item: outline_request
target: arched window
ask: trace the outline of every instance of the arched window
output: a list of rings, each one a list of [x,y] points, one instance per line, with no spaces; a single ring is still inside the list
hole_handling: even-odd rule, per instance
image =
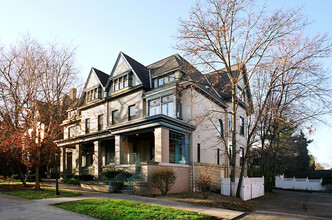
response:
[[[224,136],[224,134],[223,123],[221,119],[218,119],[217,126],[218,136],[223,138]]]

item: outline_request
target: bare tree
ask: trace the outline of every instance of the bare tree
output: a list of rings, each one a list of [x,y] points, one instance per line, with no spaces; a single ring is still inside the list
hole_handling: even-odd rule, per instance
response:
[[[216,73],[215,78],[211,79],[213,87],[218,85],[217,81],[226,73],[229,80],[232,123],[232,149],[231,194],[235,196],[235,178],[237,143],[236,123],[237,111],[241,98],[248,92],[249,84],[256,81],[256,92],[260,94],[259,100],[251,100],[256,101],[251,108],[247,108],[247,114],[250,119],[248,126],[245,160],[248,158],[250,148],[256,140],[256,133],[262,118],[265,114],[272,114],[268,109],[271,96],[276,93],[280,93],[280,81],[282,80],[291,86],[288,92],[297,90],[305,92],[300,98],[295,96],[288,99],[279,99],[283,102],[292,103],[300,102],[305,103],[309,101],[307,95],[318,95],[314,98],[322,97],[320,93],[322,87],[308,86],[305,80],[298,82],[298,79],[307,75],[321,77],[320,65],[316,62],[317,58],[329,56],[331,52],[331,46],[326,35],[317,35],[312,38],[304,38],[303,31],[308,24],[300,9],[277,10],[272,13],[267,13],[266,8],[259,8],[250,0],[208,0],[203,3],[197,2],[195,6],[190,12],[190,18],[186,20],[180,20],[180,25],[178,37],[179,43],[176,47],[185,53],[203,72],[212,71]],[[246,163],[243,163],[240,176],[239,186],[241,185]],[[238,83],[245,79],[245,87],[238,90]],[[240,187],[238,187],[237,196],[240,196]],[[259,83],[265,84],[264,90]],[[300,108],[296,108],[298,113],[302,110]],[[322,113],[317,112],[316,116]],[[303,85],[300,89],[298,85]],[[288,109],[290,114],[294,114]],[[312,113],[308,117],[313,117]]]
[[[45,46],[27,36],[17,45],[12,46],[9,50],[2,50],[0,61],[0,88],[1,104],[0,115],[4,120],[4,115],[9,116],[7,121],[15,127],[23,130],[24,136],[20,139],[23,144],[22,150],[23,156],[22,161],[26,166],[35,168],[36,176],[36,189],[40,189],[39,182],[39,172],[40,166],[46,163],[51,156],[57,149],[54,142],[62,132],[60,124],[64,119],[66,115],[66,110],[69,104],[73,103],[66,94],[75,81],[77,72],[74,66],[74,50],[68,47],[60,47],[55,44]]]

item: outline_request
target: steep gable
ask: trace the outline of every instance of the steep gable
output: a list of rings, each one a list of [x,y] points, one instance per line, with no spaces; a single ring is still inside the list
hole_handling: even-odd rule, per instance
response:
[[[87,89],[94,87],[99,85],[100,83],[98,78],[94,72],[92,68],[91,70],[85,85],[84,90]]]
[[[112,80],[112,78],[116,78],[116,76],[130,71],[134,74],[137,79],[138,83],[143,85],[145,88],[149,89],[150,87],[149,70],[142,64],[127,55],[122,52],[120,52],[118,56],[117,60],[113,68],[108,81],[106,87],[109,87]]]
[[[99,80],[103,87],[105,87],[107,83],[109,76],[109,75],[95,68],[92,68],[94,71]]]
[[[96,87],[100,85],[104,88],[109,77],[109,75],[97,69],[92,67],[91,69],[85,85],[84,88],[84,90],[91,88]]]

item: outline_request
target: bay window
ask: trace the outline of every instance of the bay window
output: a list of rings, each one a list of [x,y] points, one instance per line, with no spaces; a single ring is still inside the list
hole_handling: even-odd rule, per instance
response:
[[[174,117],[174,107],[175,109],[174,100],[174,95],[170,95],[160,98],[159,98],[152,100],[149,101],[149,116],[155,115],[158,114],[163,114],[167,115],[171,117]]]

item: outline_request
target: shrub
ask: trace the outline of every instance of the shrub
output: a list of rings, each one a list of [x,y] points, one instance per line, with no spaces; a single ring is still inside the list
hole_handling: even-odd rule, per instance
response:
[[[73,179],[63,179],[62,182],[64,183],[76,185],[80,185],[80,181],[72,178]]]
[[[77,178],[78,180],[83,181],[90,181],[94,179],[94,176],[93,175],[85,174],[80,174],[82,175],[78,175]]]
[[[105,179],[109,180],[113,178],[120,173],[121,173],[121,170],[112,170],[107,172],[106,172],[103,174]]]
[[[14,180],[21,180],[20,176],[18,174],[14,174],[10,177]]]
[[[201,191],[203,194],[205,200],[206,198],[207,200],[208,196],[207,192],[210,190],[212,182],[212,178],[208,175],[210,174],[204,173],[200,173],[202,174],[199,174],[197,181],[197,185],[198,187]]]
[[[36,175],[34,174],[32,174],[28,176],[27,181],[28,182],[35,182],[36,179]]]
[[[154,170],[151,176],[152,182],[153,187],[158,188],[164,196],[165,195],[171,190],[171,189],[175,182],[176,178],[174,170],[169,168],[164,168],[162,169]]]
[[[74,175],[72,174],[61,174],[60,177],[64,179],[70,179],[74,178]]]

